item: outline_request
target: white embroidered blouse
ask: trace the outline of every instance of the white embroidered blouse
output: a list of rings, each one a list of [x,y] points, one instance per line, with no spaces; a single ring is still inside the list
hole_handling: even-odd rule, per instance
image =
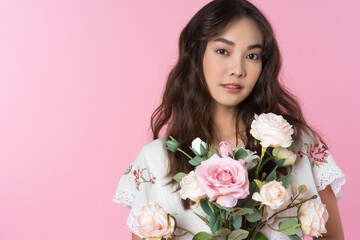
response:
[[[180,195],[179,192],[172,193],[174,188],[169,186],[165,186],[168,180],[165,177],[167,170],[168,164],[165,146],[165,137],[154,140],[147,144],[141,149],[136,158],[127,170],[121,177],[113,198],[113,202],[122,204],[126,207],[131,209],[130,213],[127,219],[127,224],[132,232],[142,238],[137,229],[137,222],[136,217],[142,206],[149,203],[158,202],[171,214],[176,213],[175,217],[178,226],[189,230],[195,234],[201,231],[211,233],[210,228],[197,216],[191,211],[193,211],[207,218],[207,214],[199,207],[192,205],[190,209],[186,211],[182,208]],[[342,198],[341,187],[345,182],[345,176],[342,171],[336,164],[331,154],[323,147],[321,142],[317,145],[312,145],[311,149],[308,141],[304,140],[302,146],[298,146],[298,157],[293,168],[293,185],[298,186],[304,184],[307,186],[309,197],[316,194],[327,186],[330,185],[335,195],[338,200]],[[274,231],[266,226],[261,231],[271,240],[284,240],[289,238],[280,232]],[[179,238],[181,240],[190,240],[193,236],[189,234]],[[283,213],[291,215],[291,211],[295,211],[296,216],[296,207]],[[277,226],[279,220],[273,223],[273,226]],[[177,236],[181,232],[175,232]]]

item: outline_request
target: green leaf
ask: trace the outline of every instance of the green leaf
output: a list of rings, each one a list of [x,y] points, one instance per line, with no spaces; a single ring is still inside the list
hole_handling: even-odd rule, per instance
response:
[[[261,189],[265,184],[259,180],[258,179],[254,179],[254,181],[257,185],[259,189],[260,192]]]
[[[278,160],[276,159],[275,161],[276,165],[282,167],[285,161],[285,158],[283,158]]]
[[[253,208],[248,208],[244,207],[240,209],[244,210],[246,213],[250,214],[254,213],[256,210]]]
[[[212,149],[210,147],[209,150],[207,154],[207,159],[211,157],[211,155],[212,157],[214,153]]]
[[[275,179],[277,175],[276,174],[276,166],[273,171],[266,177],[265,181],[268,182],[275,180]]]
[[[173,179],[177,181],[178,182],[182,182],[180,181],[184,178],[183,177],[187,176],[187,174],[182,172],[177,173],[174,177],[173,175]]]
[[[201,156],[205,155],[207,153],[208,149],[207,143],[205,148],[202,143],[201,145],[200,143],[200,152]]]
[[[232,216],[232,223],[234,228],[236,229],[240,229],[242,225],[242,216],[240,215],[234,215],[236,216]]]
[[[210,227],[209,221],[204,217],[193,211],[192,212],[202,220]]]
[[[229,229],[225,229],[221,230],[219,233],[218,232],[216,236],[225,237],[231,233],[231,230]]]
[[[279,231],[280,231],[284,234],[289,235],[293,235],[297,232],[300,225],[296,220],[292,219],[287,219],[282,222],[279,223]]]
[[[255,236],[254,240],[268,240],[268,239],[263,233],[259,232],[257,232],[257,234]]]
[[[174,152],[176,152],[179,146],[180,145],[178,141],[171,136],[169,136],[171,140],[166,140],[165,143],[166,146],[165,147],[171,151]]]
[[[288,175],[280,178],[276,181],[281,181],[283,186],[285,187],[283,188],[287,188],[287,186],[292,182],[293,176],[294,175],[290,174]]]
[[[244,159],[248,156],[248,153],[242,148],[239,149],[235,152],[234,157],[235,160]]]
[[[231,208],[222,206],[219,204],[215,202],[213,202],[211,203],[220,209],[222,209],[228,211],[234,211],[234,208]]]
[[[195,157],[190,160],[189,161],[190,164],[194,166],[197,166],[201,164],[201,162],[205,159],[201,158],[203,157],[197,156]]]
[[[263,162],[261,163],[259,171],[261,171],[264,165],[269,161],[273,159],[275,159],[275,157],[271,156],[273,157],[269,157],[263,160]]]
[[[239,240],[244,239],[248,236],[249,232],[245,230],[241,229],[237,229],[237,230],[232,231],[228,237],[228,240]]]
[[[204,232],[200,232],[196,234],[192,239],[193,240],[209,240],[213,237],[208,233]]]
[[[209,222],[211,230],[213,233],[217,231],[220,227],[220,216],[221,215],[218,214],[210,216]]]
[[[247,221],[252,222],[256,222],[262,218],[261,214],[256,210],[254,213],[246,215],[245,216],[247,220]]]
[[[210,216],[216,213],[212,211],[210,206],[208,205],[212,203],[208,202],[208,200],[201,200],[200,203],[200,205],[203,211]]]
[[[301,239],[298,235],[294,234],[296,235],[288,235],[289,240],[301,240]]]

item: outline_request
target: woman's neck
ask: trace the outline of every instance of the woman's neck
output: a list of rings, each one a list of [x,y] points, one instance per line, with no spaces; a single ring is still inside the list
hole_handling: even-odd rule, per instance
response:
[[[236,146],[236,131],[235,127],[236,119],[236,107],[228,107],[223,105],[215,104],[212,114],[213,118],[215,133],[214,131],[215,142],[212,144],[217,147],[221,141],[227,140],[228,144],[229,142],[234,149],[237,145],[241,147],[243,145],[243,141],[238,136],[238,143]],[[239,124],[239,130],[241,134],[244,133],[244,125],[242,121]]]

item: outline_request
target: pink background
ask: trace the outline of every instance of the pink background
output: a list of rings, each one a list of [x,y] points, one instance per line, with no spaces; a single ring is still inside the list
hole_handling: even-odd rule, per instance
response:
[[[131,234],[125,223],[129,211],[111,201],[119,179],[143,145],[152,140],[149,129],[150,115],[159,103],[166,77],[177,57],[177,42],[180,31],[195,13],[209,1],[201,0],[151,1],[77,0],[51,1],[41,0],[1,0],[0,5],[0,190],[0,239],[88,239],[130,239]],[[347,176],[347,182],[342,189],[345,198],[338,202],[347,239],[355,239],[357,231],[359,188],[354,179],[360,167],[355,151],[359,133],[360,109],[357,94],[359,90],[360,22],[359,13],[360,5],[357,0],[348,1],[308,0],[299,1],[277,0],[254,0],[255,5],[262,9],[275,29],[284,59],[282,76],[285,83],[301,100],[307,120],[323,134],[337,163]]]

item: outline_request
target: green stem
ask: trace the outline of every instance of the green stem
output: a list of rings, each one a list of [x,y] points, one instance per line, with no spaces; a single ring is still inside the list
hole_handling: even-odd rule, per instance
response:
[[[177,226],[176,228],[180,229],[185,231],[185,233],[181,235],[177,235],[179,236],[183,236],[188,233],[192,234],[194,237],[194,234],[190,231],[188,230]]]
[[[190,159],[192,159],[192,157],[191,157],[185,152],[180,148],[177,148],[177,150],[181,152],[185,155]]]
[[[262,147],[261,151],[262,153],[261,152],[261,157],[256,170],[255,177],[256,178],[258,178],[259,174],[259,171],[263,158],[266,151],[267,147]]]
[[[313,195],[312,197],[300,202],[296,204],[291,206],[289,205],[284,209],[280,211],[273,214],[267,221],[274,217],[276,215],[282,212],[294,207],[303,203],[312,199],[316,199],[317,197],[317,195]]]

